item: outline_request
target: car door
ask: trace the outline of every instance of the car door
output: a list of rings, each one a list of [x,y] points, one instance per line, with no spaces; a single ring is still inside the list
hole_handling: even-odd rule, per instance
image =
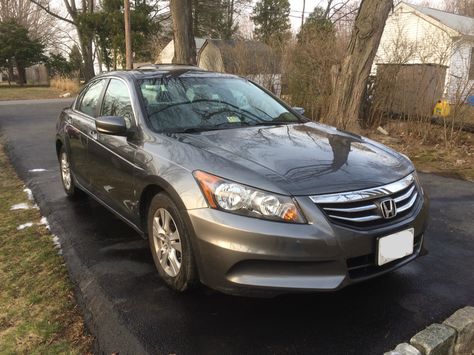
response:
[[[86,87],[77,100],[74,108],[70,114],[70,126],[68,130],[69,148],[70,159],[73,173],[78,183],[89,190],[90,185],[90,178],[88,152],[88,147],[90,139],[95,133],[95,123],[94,119],[97,115],[101,96],[105,87],[106,80],[100,79],[92,82]]]
[[[91,185],[94,194],[109,206],[126,218],[133,221],[134,199],[134,176],[137,168],[135,163],[136,146],[133,142],[133,137],[127,137],[98,133],[89,143],[89,159],[91,166]],[[99,116],[122,116],[127,123],[127,128],[132,131],[136,130],[136,122],[127,82],[117,78],[111,78],[104,94]]]

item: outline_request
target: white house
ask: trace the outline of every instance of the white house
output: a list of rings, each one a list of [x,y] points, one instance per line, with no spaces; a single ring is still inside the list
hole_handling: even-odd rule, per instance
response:
[[[171,64],[174,56],[174,40],[171,40],[163,49],[156,60],[155,64]],[[201,38],[195,37],[196,50],[196,54],[198,54],[201,48],[205,41],[205,39]]]
[[[462,16],[439,10],[401,2],[394,9],[387,20],[371,73],[375,74],[378,66],[385,64],[418,65],[437,65],[443,69],[444,83],[444,97],[453,100],[463,95],[463,99],[474,94],[474,18]]]

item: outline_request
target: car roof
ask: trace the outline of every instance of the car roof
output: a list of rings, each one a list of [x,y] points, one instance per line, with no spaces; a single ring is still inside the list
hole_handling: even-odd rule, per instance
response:
[[[135,69],[129,70],[107,72],[97,76],[104,78],[111,76],[138,80],[147,78],[160,77],[222,77],[237,78],[237,76],[230,74],[208,71],[197,66],[174,64],[152,64],[141,66]]]

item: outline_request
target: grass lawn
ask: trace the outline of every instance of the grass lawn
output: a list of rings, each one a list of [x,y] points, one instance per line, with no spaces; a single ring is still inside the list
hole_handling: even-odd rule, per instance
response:
[[[11,87],[3,85],[0,85],[0,101],[13,100],[41,99],[47,99],[58,98],[62,91],[56,88],[50,87],[23,87],[13,86]]]
[[[33,201],[29,200],[22,181],[16,176],[0,144],[0,354],[26,353],[39,354],[86,354],[91,352],[91,337],[85,334],[83,320],[76,307],[71,285],[63,260],[53,242],[53,238],[45,225],[40,224],[41,216]],[[25,209],[11,210],[12,206],[20,203],[27,203],[31,208]],[[33,223],[29,227],[25,223]],[[24,228],[20,229],[21,224]]]

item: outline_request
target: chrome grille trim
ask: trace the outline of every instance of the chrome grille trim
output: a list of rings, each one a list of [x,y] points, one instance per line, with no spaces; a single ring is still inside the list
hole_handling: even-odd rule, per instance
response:
[[[403,195],[398,197],[394,199],[395,203],[396,201],[397,203],[407,199],[412,195],[414,188],[415,190],[415,185],[413,185],[408,192]]]
[[[398,192],[411,185],[416,180],[413,173],[399,180],[389,184],[373,188],[355,191],[344,192],[331,194],[309,196],[314,203],[338,203],[355,202],[375,199],[381,197],[389,195]]]
[[[371,210],[376,208],[376,205],[374,204],[369,204],[371,205],[359,206],[361,207],[345,208],[337,208],[325,207],[325,210],[329,211],[342,212],[358,212]]]
[[[402,179],[390,184],[373,188],[351,192],[345,192],[337,194],[319,195],[310,197],[326,214],[329,218],[339,223],[357,227],[379,225],[384,222],[388,222],[393,218],[383,218],[380,206],[381,201],[388,198],[392,198],[395,204],[397,212],[393,219],[397,219],[398,214],[409,211],[415,204],[418,198],[419,194],[416,181],[414,174],[411,174]]]
[[[329,217],[346,221],[357,222],[367,222],[377,220],[382,218],[381,216],[377,215],[371,215],[363,217],[346,217],[331,215],[329,215]]]
[[[400,213],[405,211],[411,208],[415,203],[418,196],[418,193],[415,193],[409,201],[408,203],[402,206],[398,207],[398,204],[397,207],[397,213]]]

